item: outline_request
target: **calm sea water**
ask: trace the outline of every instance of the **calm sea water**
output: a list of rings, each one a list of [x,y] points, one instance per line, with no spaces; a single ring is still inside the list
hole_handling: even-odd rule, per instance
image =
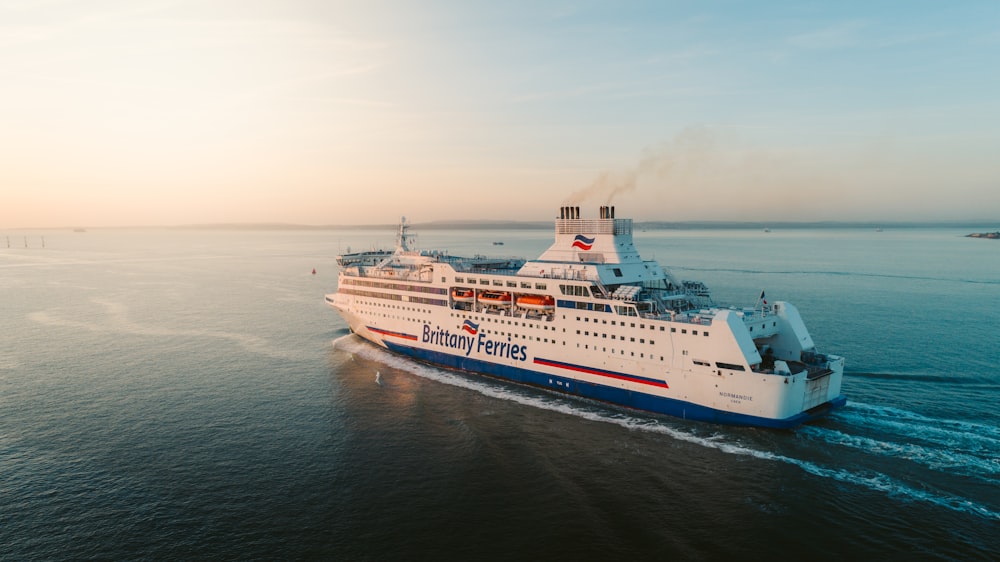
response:
[[[773,232],[693,230],[636,232],[637,246],[685,279],[704,280],[720,302],[752,305],[759,293],[796,303],[821,350],[846,356],[848,406],[825,421],[789,432],[725,427],[647,415],[412,363],[357,340],[322,298],[336,287],[335,254],[391,242],[391,231],[322,231],[276,232],[114,230],[11,233],[11,248],[0,247],[0,556],[5,560],[70,559],[686,559],[900,559],[1000,560],[1000,553],[1000,242],[962,238],[966,232],[947,229],[777,230]],[[551,231],[419,231],[420,247],[534,257],[550,244]]]

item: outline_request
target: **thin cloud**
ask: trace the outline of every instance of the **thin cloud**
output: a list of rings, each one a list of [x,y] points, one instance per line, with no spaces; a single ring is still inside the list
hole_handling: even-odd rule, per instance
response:
[[[828,50],[848,48],[882,48],[902,46],[946,39],[954,35],[950,32],[938,30],[928,31],[897,32],[884,26],[877,26],[871,22],[863,21],[851,21],[839,23],[817,30],[788,37],[787,42],[794,46],[811,50]]]
[[[869,22],[859,21],[848,21],[839,23],[820,29],[792,36],[787,39],[788,44],[798,47],[813,50],[826,50],[853,47],[861,43],[860,32],[869,26]]]

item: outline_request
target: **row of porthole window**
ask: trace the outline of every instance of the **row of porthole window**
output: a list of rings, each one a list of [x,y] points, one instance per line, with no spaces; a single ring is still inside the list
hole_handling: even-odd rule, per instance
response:
[[[544,324],[524,322],[522,323],[516,320],[507,320],[503,317],[483,316],[467,314],[460,314],[452,313],[450,316],[464,319],[468,319],[483,322],[494,322],[498,323],[518,326],[522,325],[526,327],[537,328],[541,325],[542,329],[556,331],[556,328]]]
[[[641,351],[639,355],[641,359],[645,359],[645,353]],[[590,349],[589,344],[583,344],[583,349]],[[618,350],[619,355],[625,355],[625,350]],[[607,353],[607,348],[602,346],[601,351]],[[636,355],[634,351],[630,351],[630,356],[634,357]],[[654,360],[657,358],[651,353],[649,358]],[[659,356],[659,361],[665,361],[664,356]],[[615,354],[616,350],[611,348],[610,354]],[[596,345],[592,347],[595,351],[599,348]],[[579,349],[580,345],[578,342],[577,346]]]
[[[447,290],[443,288],[433,287],[428,286],[376,281],[347,278],[342,283],[346,285],[350,285],[373,288],[389,289],[402,291],[426,293],[438,294],[443,295],[447,294]]]
[[[587,317],[576,317],[577,321],[591,322],[591,319]],[[688,333],[688,329],[682,327],[680,331],[683,335]],[[657,326],[652,324],[648,326],[650,330],[656,330]],[[679,330],[675,327],[671,327],[670,332],[675,333]],[[636,327],[636,323],[630,321],[629,327],[634,328]],[[658,330],[662,332],[665,331],[665,326],[660,325]],[[646,329],[646,324],[639,324],[640,329]],[[693,335],[699,335],[699,330],[692,330]],[[601,324],[608,324],[607,320],[601,318]],[[702,335],[707,336],[709,335],[709,331],[702,331]],[[612,326],[617,325],[616,321],[612,320],[610,323]],[[624,327],[626,324],[624,321],[619,324]],[[597,323],[598,319],[594,317],[593,322]],[[563,317],[565,320],[565,315]]]
[[[611,339],[620,339],[621,341],[625,341],[625,336],[616,336],[615,334],[611,334]],[[604,338],[608,338],[608,334],[595,332],[594,331],[593,336],[596,337],[599,335]],[[582,335],[586,336],[590,336],[592,334],[588,331],[583,331]],[[646,342],[645,338],[640,338],[639,341],[640,344],[645,344]],[[630,337],[629,341],[634,343],[636,341],[636,337]],[[650,339],[648,344],[655,345],[655,341]],[[576,333],[577,335],[581,335],[581,330],[577,330]]]
[[[493,322],[495,318],[488,316],[466,315],[463,314],[459,315],[453,314],[450,316],[457,316],[461,318],[466,318],[489,322]],[[390,300],[397,300],[400,295],[363,295],[366,296],[373,296],[377,298],[387,298]],[[509,320],[505,320],[504,318],[497,318],[496,322],[517,325],[521,325],[521,322]],[[373,302],[363,301],[376,306],[387,306],[395,309],[398,306]],[[425,313],[430,313],[430,310],[417,309],[408,307],[398,307],[407,310],[418,310]],[[534,323],[524,322],[524,326],[537,328],[538,324]],[[679,332],[686,335],[689,331],[685,328],[681,328]],[[710,335],[708,331],[702,331],[701,334],[706,337]],[[692,330],[692,335],[699,335],[699,330]],[[671,327],[671,332],[676,333],[678,329],[675,327]],[[660,331],[665,331],[665,326],[659,326]],[[549,326],[542,324],[543,329],[548,330]],[[646,325],[644,324],[640,324],[640,329],[645,329]],[[654,325],[650,325],[650,330],[655,330],[656,326]],[[610,325],[616,325],[616,321],[612,320]],[[630,323],[630,327],[635,327],[635,323]],[[577,330],[576,334],[580,335],[581,331]],[[640,339],[640,343],[644,343],[644,339]],[[620,324],[625,327],[625,321]],[[631,341],[635,342],[635,338],[631,338]],[[588,332],[583,335],[589,335],[589,332]],[[577,317],[578,322],[581,317]],[[595,324],[598,319],[594,319]],[[551,328],[555,331],[555,326]],[[653,339],[649,341],[653,344]],[[607,323],[606,319],[603,323]],[[614,339],[614,335],[612,335],[612,339]],[[595,337],[597,334],[595,331]]]
[[[376,308],[396,309],[400,311],[407,311],[411,312],[428,314],[432,311],[429,310],[412,307],[369,301],[357,301],[361,304]],[[382,313],[381,316],[387,318],[400,319],[412,322],[420,322],[421,320],[414,318],[410,318],[403,316]]]

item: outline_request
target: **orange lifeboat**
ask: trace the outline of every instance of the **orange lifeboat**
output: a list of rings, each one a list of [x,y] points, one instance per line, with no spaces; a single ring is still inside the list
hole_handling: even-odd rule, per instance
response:
[[[474,291],[471,289],[453,288],[451,292],[452,299],[456,302],[462,302],[464,303],[473,302],[474,298]]]
[[[480,294],[478,302],[489,305],[505,305],[510,304],[512,298],[510,294],[511,293],[487,291]]]
[[[517,306],[526,309],[548,311],[554,310],[555,304],[553,297],[546,295],[525,295],[518,297],[516,302]]]

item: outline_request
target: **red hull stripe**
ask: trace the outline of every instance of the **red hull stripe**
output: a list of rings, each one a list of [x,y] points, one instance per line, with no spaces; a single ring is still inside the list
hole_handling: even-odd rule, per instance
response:
[[[384,330],[369,326],[367,326],[367,329],[372,332],[380,334],[384,336],[389,336],[409,340],[416,341],[418,336],[409,334]]]
[[[593,368],[540,358],[535,358],[534,363],[540,365],[554,367],[583,373],[643,384],[664,388],[669,388],[666,382],[658,380],[621,373]]]

